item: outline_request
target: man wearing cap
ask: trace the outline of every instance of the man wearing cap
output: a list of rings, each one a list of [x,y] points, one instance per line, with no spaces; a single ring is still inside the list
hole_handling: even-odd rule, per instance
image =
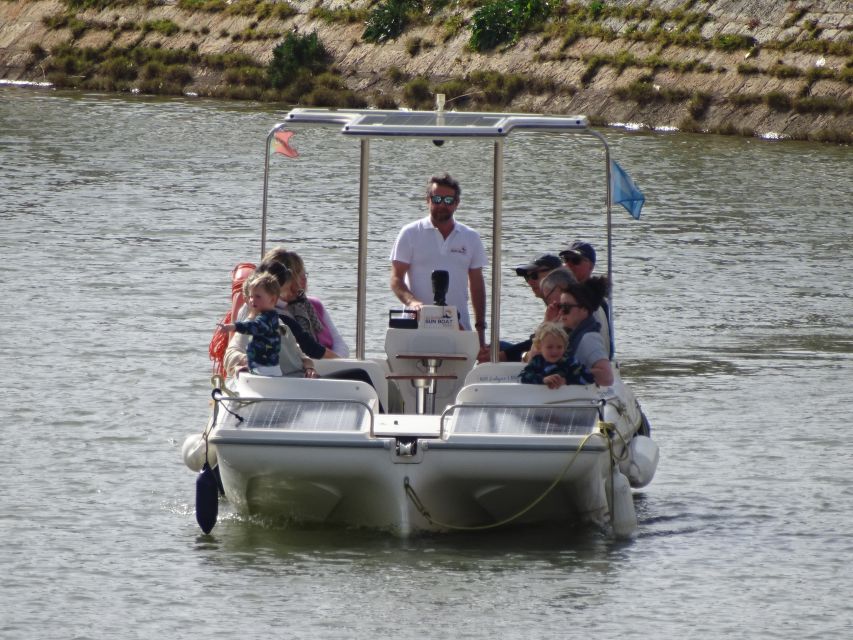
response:
[[[575,276],[578,282],[582,283],[590,278],[596,264],[596,251],[591,244],[581,240],[575,240],[567,249],[560,251],[559,256]],[[601,333],[606,345],[608,345],[611,360],[614,354],[614,346],[612,338],[612,331],[610,326],[609,309],[606,301],[599,306],[594,315],[601,327]]]
[[[560,257],[575,276],[579,283],[585,282],[591,275],[595,266],[596,260],[596,252],[592,245],[584,241],[576,240],[566,249],[559,253]]]
[[[485,318],[486,298],[483,268],[488,262],[479,233],[453,219],[460,200],[461,190],[458,182],[447,173],[430,178],[426,196],[429,212],[428,216],[403,227],[397,237],[390,256],[392,264],[390,286],[396,297],[410,309],[419,309],[433,300],[432,276],[433,270],[446,270],[449,275],[449,285],[446,297],[447,304],[456,307],[460,317],[460,326],[467,331],[472,328],[468,308],[468,289],[470,291],[475,320],[473,327],[478,331],[481,348],[485,343]]]
[[[561,266],[560,259],[556,256],[549,254],[543,254],[530,262],[516,267],[515,270],[517,275],[523,278],[530,287],[534,295],[538,298],[542,299],[542,294],[539,286],[542,279],[547,273]]]
[[[515,267],[515,271],[518,276],[523,277],[536,297],[542,299],[543,297],[540,287],[543,278],[552,271],[561,267],[560,259],[556,256],[551,254],[543,254],[529,262]],[[520,362],[524,353],[530,350],[532,346],[532,336],[528,339],[515,344],[502,341],[499,356],[499,361]],[[490,349],[486,346],[479,351],[478,362],[486,362],[490,360]]]

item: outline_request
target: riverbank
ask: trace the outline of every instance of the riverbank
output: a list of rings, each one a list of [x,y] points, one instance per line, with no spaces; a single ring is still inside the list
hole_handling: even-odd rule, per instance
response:
[[[483,2],[417,2],[413,0],[292,2],[184,0],[169,4],[128,0],[1,0],[0,5],[0,78],[10,81],[51,82],[56,86],[108,91],[201,95],[322,105],[430,108],[434,92],[445,92],[453,107],[587,114],[597,124],[634,123],[657,128],[853,143],[853,3],[848,1],[782,2],[771,0],[671,0],[540,4],[541,13],[515,24],[506,24],[506,10],[491,24]],[[269,74],[276,48],[297,59],[308,50],[301,44],[313,33],[325,59],[276,83]],[[364,23],[377,25],[386,30],[368,34]],[[487,6],[510,7],[513,0],[498,0]]]

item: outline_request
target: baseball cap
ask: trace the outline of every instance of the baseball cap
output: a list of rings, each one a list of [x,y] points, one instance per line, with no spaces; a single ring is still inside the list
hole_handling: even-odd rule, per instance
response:
[[[562,266],[560,258],[552,254],[543,254],[526,264],[519,265],[515,267],[516,274],[522,277],[526,276],[529,272],[544,270],[551,270]]]
[[[560,258],[565,259],[568,257],[575,256],[586,258],[591,261],[593,265],[596,263],[596,252],[592,245],[584,241],[576,240],[570,245],[568,249],[562,250],[559,254]]]

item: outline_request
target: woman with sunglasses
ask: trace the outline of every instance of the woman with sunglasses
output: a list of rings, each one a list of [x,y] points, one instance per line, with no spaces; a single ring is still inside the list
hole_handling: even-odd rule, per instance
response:
[[[575,361],[582,366],[584,376],[588,382],[593,382],[600,386],[611,386],[614,380],[612,368],[608,355],[609,351],[600,332],[601,326],[593,315],[605,300],[609,292],[610,282],[606,277],[591,277],[583,283],[569,283],[560,296],[561,323],[569,336],[567,355],[571,361]]]

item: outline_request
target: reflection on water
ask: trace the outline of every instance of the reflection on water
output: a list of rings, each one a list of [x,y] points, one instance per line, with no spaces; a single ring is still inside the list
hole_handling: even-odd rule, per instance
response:
[[[236,517],[225,503],[213,536],[200,535],[193,516],[193,476],[179,460],[182,437],[204,427],[209,401],[207,342],[227,303],[232,265],[258,257],[263,138],[282,113],[252,104],[79,94],[1,87],[0,101],[0,286],[4,295],[2,363],[9,374],[5,414],[5,504],[0,508],[1,562],[6,569],[0,632],[4,638],[179,637],[203,631],[256,637],[287,629],[299,637],[518,637],[571,631],[615,638],[651,627],[662,637],[815,637],[838,637],[853,621],[846,595],[853,586],[837,561],[853,552],[847,524],[853,504],[853,454],[843,438],[851,421],[853,230],[848,212],[853,178],[850,148],[732,138],[606,131],[614,153],[648,197],[641,222],[615,211],[614,275],[617,352],[662,449],[656,481],[634,497],[641,528],[635,541],[616,545],[594,530],[510,530],[488,535],[430,536],[403,541],[373,532],[330,529],[295,530]],[[542,133],[507,143],[501,328],[506,339],[527,337],[542,312],[510,267],[580,236],[597,244],[600,270],[606,262],[601,191],[602,163],[588,142],[558,144]],[[311,291],[321,296],[345,337],[353,345],[358,146],[327,129],[297,133],[300,159],[275,161],[270,237],[299,250],[309,267]],[[463,197],[457,216],[489,239],[491,149],[471,143],[404,145],[380,140],[371,146],[369,340],[379,350],[389,306],[387,257],[399,226],[425,214],[423,191],[428,175],[447,169],[462,179]]]

